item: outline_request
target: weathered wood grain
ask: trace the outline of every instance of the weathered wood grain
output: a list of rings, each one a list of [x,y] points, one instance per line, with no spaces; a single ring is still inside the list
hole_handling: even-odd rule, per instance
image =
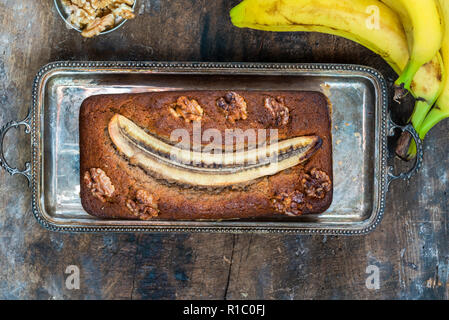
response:
[[[449,125],[447,121],[438,125],[427,138],[425,162],[422,171],[408,183],[396,182],[391,186],[384,220],[375,232],[363,237],[201,234],[62,234],[46,231],[37,224],[30,211],[30,193],[23,177],[11,177],[2,170],[0,176],[0,298],[81,299],[103,298],[114,299],[190,299],[347,299],[358,298],[449,299],[448,267],[449,259],[448,211]],[[314,62],[358,63],[378,68],[391,82],[395,74],[377,55],[354,43],[334,36],[300,33],[273,33],[233,28],[228,18],[228,10],[239,1],[217,0],[139,1],[137,19],[128,22],[119,31],[94,39],[83,39],[75,31],[67,29],[53,7],[53,1],[2,0],[0,6],[0,125],[14,119],[24,119],[30,104],[31,86],[34,75],[41,66],[54,60],[124,60]],[[29,141],[22,131],[8,134],[6,153],[10,162],[22,165],[29,157]],[[80,290],[65,289],[65,270],[68,265],[78,265],[81,272]],[[368,290],[365,285],[366,267],[371,264],[379,266],[381,283],[379,290]],[[412,108],[409,104],[404,106],[393,106],[398,117],[405,119]]]

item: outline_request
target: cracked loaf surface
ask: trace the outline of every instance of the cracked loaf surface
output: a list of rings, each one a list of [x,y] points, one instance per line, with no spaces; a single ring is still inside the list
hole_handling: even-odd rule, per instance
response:
[[[79,117],[80,134],[80,184],[82,205],[89,214],[105,218],[140,219],[182,219],[187,220],[200,219],[277,218],[323,212],[330,206],[332,199],[332,154],[330,108],[326,97],[318,92],[270,91],[171,91],[135,94],[101,95],[88,97],[82,104]],[[200,121],[202,133],[208,129],[218,129],[224,138],[226,129],[277,129],[279,141],[305,136],[314,138],[315,143],[300,162],[276,173],[263,176],[270,164],[261,167],[262,175],[241,184],[203,187],[194,182],[169,179],[171,172],[154,172],[137,159],[142,153],[138,152],[130,158],[116,138],[111,125],[117,117],[130,121],[146,133],[166,143],[170,143],[170,134],[177,129],[186,129],[192,138],[194,121]],[[220,170],[220,165],[193,168],[201,174],[203,169]],[[127,142],[142,147],[143,143],[132,139]],[[164,156],[159,150],[158,155]]]

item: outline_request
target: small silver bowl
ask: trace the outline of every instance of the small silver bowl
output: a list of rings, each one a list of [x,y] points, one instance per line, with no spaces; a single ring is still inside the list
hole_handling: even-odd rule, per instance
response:
[[[73,29],[79,32],[80,33],[83,31],[69,22],[68,17],[69,19],[69,15],[67,14],[63,4],[61,0],[54,0],[55,7],[58,12],[60,16],[65,22],[65,23]],[[106,30],[100,33],[100,35],[102,35],[107,34],[116,30],[122,26],[127,20],[128,19],[122,19],[124,20],[120,22],[112,28]],[[136,6],[137,0],[135,0],[133,6],[132,5],[133,10],[134,10]]]

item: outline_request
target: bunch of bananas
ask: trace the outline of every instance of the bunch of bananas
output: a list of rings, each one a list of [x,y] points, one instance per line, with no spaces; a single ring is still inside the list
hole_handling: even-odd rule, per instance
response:
[[[359,43],[380,55],[393,69],[399,76],[395,83],[395,100],[399,102],[408,91],[415,97],[415,107],[410,121],[422,139],[433,126],[449,116],[449,82],[447,78],[449,71],[449,0],[244,0],[230,11],[232,23],[236,26],[269,31],[290,31],[320,32],[341,36]],[[414,158],[416,154],[416,146],[412,142],[401,156],[408,159]]]

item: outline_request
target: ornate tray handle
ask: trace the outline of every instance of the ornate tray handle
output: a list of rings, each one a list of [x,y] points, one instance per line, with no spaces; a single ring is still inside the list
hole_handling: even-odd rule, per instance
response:
[[[31,166],[30,162],[25,162],[25,170],[22,171],[17,168],[14,168],[9,165],[6,160],[3,152],[4,148],[4,139],[9,129],[13,128],[17,128],[22,125],[25,126],[25,131],[27,134],[31,134],[30,118],[31,120],[30,112],[25,119],[21,121],[12,121],[0,128],[0,166],[4,168],[10,175],[20,174],[26,177],[28,181],[28,185],[30,186],[31,180]]]
[[[406,126],[400,126],[393,122],[390,117],[388,124],[388,133],[390,136],[394,135],[394,129],[399,129],[402,131],[406,131],[410,133],[416,144],[417,152],[415,163],[413,167],[407,172],[403,172],[397,175],[394,174],[394,166],[387,166],[387,182],[388,188],[393,180],[401,179],[408,180],[419,171],[422,166],[423,160],[423,143],[418,134],[411,124],[407,124]]]

